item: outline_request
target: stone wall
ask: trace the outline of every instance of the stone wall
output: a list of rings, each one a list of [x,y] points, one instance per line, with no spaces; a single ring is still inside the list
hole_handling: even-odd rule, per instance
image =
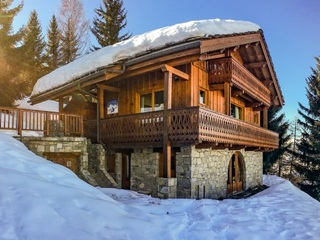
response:
[[[162,198],[190,198],[197,199],[208,198],[217,199],[227,197],[227,191],[228,169],[230,159],[236,151],[225,149],[221,150],[203,149],[198,149],[193,146],[180,147],[180,152],[176,152],[176,178],[161,178],[159,175],[159,163],[161,155],[157,152],[153,152],[153,148],[135,149],[131,156],[131,170],[130,189],[139,192]],[[79,153],[78,161],[81,173],[90,176],[88,172],[88,161],[94,166],[111,182],[114,187],[121,187],[122,181],[122,154],[114,152],[115,158],[115,173],[111,176],[106,170],[106,153],[102,146],[90,144],[86,138],[78,137],[24,137],[19,139],[32,151],[41,156],[45,153]],[[244,174],[243,183],[245,189],[262,184],[262,152],[257,152],[241,150],[237,151],[243,160],[244,164]]]
[[[131,190],[143,193],[154,196],[158,196],[158,188],[159,166],[159,153],[154,153],[152,147],[147,149],[135,149],[134,153],[131,154]]]
[[[47,153],[74,153],[78,156],[77,163],[79,170],[78,175],[93,186],[99,186],[120,188],[119,183],[121,183],[121,176],[116,180],[107,172],[105,168],[106,164],[106,152],[102,145],[98,144],[91,144],[91,141],[83,137],[23,137],[18,139],[23,142],[29,149],[38,155],[43,157]],[[98,180],[100,180],[100,184],[98,184]],[[101,185],[102,181],[104,185]],[[121,165],[119,166],[121,170]],[[120,157],[121,160],[121,154]]]
[[[246,167],[246,180],[245,178],[246,185],[246,189],[251,187],[258,186],[263,184],[263,153],[261,152],[245,151],[241,151],[242,154],[244,158]]]
[[[202,149],[196,149],[195,146],[187,146],[181,148],[181,152],[176,154],[176,161],[177,169],[176,167],[177,179],[177,198],[193,198],[195,199],[208,198],[218,199],[227,197],[227,191],[228,169],[230,159],[235,152],[236,151],[224,149],[222,150]],[[244,170],[245,175],[244,184],[245,189],[262,184],[262,152],[247,152],[241,149],[240,153],[242,154],[245,165]]]
[[[44,153],[79,153],[79,162],[80,170],[88,170],[88,160],[87,143],[87,139],[83,137],[22,137],[20,139],[29,149],[35,153],[40,156],[44,156]]]
[[[157,197],[164,199],[171,198],[176,198],[177,196],[177,179],[175,178],[158,178],[158,190]]]

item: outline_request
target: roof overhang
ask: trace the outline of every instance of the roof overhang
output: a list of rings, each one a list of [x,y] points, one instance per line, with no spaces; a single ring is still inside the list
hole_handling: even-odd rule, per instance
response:
[[[213,53],[217,53],[222,52],[226,49],[232,49],[239,52],[244,62],[245,67],[251,72],[269,88],[271,93],[271,98],[272,106],[280,106],[284,105],[284,99],[282,93],[276,74],[274,67],[262,30],[256,32],[252,32],[244,34],[237,34],[225,36],[217,36],[210,39],[205,39],[201,41],[200,51],[203,56],[202,59],[208,59]]]
[[[159,63],[158,59],[167,60],[173,57],[181,57],[196,56],[197,59],[205,59],[213,53],[222,52],[226,49],[233,49],[239,51],[244,60],[244,63],[247,67],[252,68],[252,73],[269,87],[272,95],[271,100],[273,106],[282,106],[284,101],[268,48],[262,30],[259,31],[228,35],[219,35],[188,39],[184,41],[159,48],[150,50],[122,60],[118,62],[100,69],[92,73],[84,75],[66,84],[42,93],[32,96],[31,101],[32,105],[49,99],[54,100],[64,96],[69,95],[73,92],[79,90],[106,80],[119,79],[130,76],[130,72],[136,71],[142,66],[148,70],[152,70]]]

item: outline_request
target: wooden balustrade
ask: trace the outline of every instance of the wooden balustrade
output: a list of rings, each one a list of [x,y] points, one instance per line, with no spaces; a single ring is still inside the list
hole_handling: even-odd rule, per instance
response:
[[[77,115],[43,111],[35,110],[12,108],[0,107],[0,130],[13,130],[17,131],[17,135],[23,135],[23,131],[28,131],[43,132],[45,136],[50,136],[54,135],[61,136],[83,136],[83,117]]]
[[[250,147],[255,147],[268,148],[273,149],[278,147],[278,133],[273,132],[269,130],[237,119],[232,117],[217,113],[205,108],[201,108],[199,112],[199,139],[202,141],[214,142],[219,143],[225,143],[235,145],[240,145]]]
[[[192,143],[196,144],[206,142],[218,144],[238,145],[248,147],[264,148],[273,149],[278,147],[278,134],[267,129],[262,128],[214,111],[201,107],[191,107],[189,108],[174,110],[169,110],[169,122],[168,137],[170,142],[174,145],[182,145],[186,143]],[[152,112],[101,119],[100,122],[101,141],[108,146],[115,145],[125,147],[132,146],[136,144],[143,146],[162,146],[163,134],[163,111]],[[91,126],[91,129],[84,131],[90,133],[96,131],[96,126],[91,119],[84,124],[87,126]],[[91,134],[92,138],[97,135]]]
[[[101,142],[108,144],[115,144],[130,143],[134,144],[139,143],[146,143],[161,144],[163,137],[163,111],[156,111],[158,112],[153,112],[122,116],[113,118],[101,119],[100,124]]]
[[[216,59],[208,61],[208,65],[207,67],[208,73],[208,77],[209,85],[212,85],[226,82],[230,82],[236,87],[242,90],[247,94],[258,101],[270,107],[271,102],[270,95],[270,90],[260,81],[248,70],[242,65],[231,57],[228,58]]]

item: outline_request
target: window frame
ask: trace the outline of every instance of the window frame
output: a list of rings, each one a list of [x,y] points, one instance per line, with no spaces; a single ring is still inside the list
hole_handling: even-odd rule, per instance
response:
[[[164,95],[164,89],[154,89],[154,90],[142,92],[138,94],[137,95],[137,112],[142,113],[148,112],[161,111],[163,110],[163,108],[159,110],[155,110],[155,96],[157,92],[163,92],[163,97]],[[141,96],[145,95],[149,95],[147,94],[151,94],[151,111],[141,111],[142,107],[141,106]],[[164,96],[163,99],[163,103],[161,104],[164,104]]]
[[[244,120],[244,107],[242,107],[239,105],[232,102],[230,106],[230,116],[236,118],[234,119]],[[232,112],[233,112],[232,109],[234,105],[235,109],[238,108],[240,110],[239,113],[239,117],[233,115]]]
[[[208,90],[204,88],[200,88],[199,93],[199,105],[208,106],[208,101],[209,103],[208,98]],[[201,94],[203,91],[204,95],[203,102],[201,102]]]

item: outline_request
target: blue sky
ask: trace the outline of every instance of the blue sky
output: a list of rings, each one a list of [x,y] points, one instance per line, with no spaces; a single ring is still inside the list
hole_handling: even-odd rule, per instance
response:
[[[263,30],[268,45],[285,101],[285,105],[282,111],[291,122],[297,116],[298,102],[307,105],[305,85],[305,79],[309,77],[311,73],[311,67],[315,67],[315,56],[320,56],[320,0],[223,0],[123,0],[124,4],[124,8],[128,11],[127,16],[127,26],[126,30],[136,35],[162,27],[188,21],[194,20],[218,18],[225,19],[244,20],[253,22],[259,25]],[[31,10],[36,10],[43,27],[43,32],[45,34],[52,14],[58,14],[58,7],[61,0],[25,0],[24,8],[15,19],[15,26],[19,27],[27,23]],[[103,0],[82,0],[88,19],[92,22],[95,7],[98,9]],[[22,0],[14,0],[13,7]]]

